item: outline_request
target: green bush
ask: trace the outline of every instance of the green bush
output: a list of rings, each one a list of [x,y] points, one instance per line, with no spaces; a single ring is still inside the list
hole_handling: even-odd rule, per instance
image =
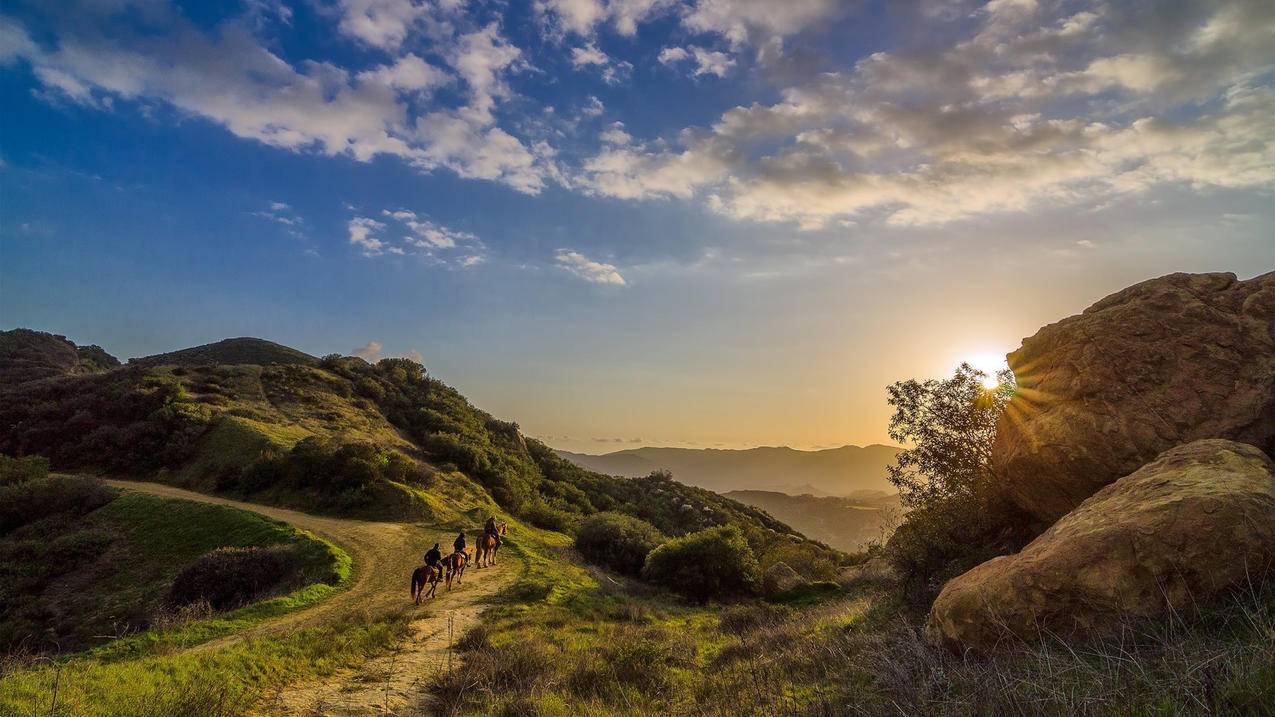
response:
[[[704,530],[671,540],[654,549],[647,557],[642,573],[644,579],[700,602],[715,598],[726,598],[757,593],[761,582],[757,560],[739,528],[732,524]]]
[[[648,522],[624,514],[612,512],[602,512],[588,517],[580,524],[576,534],[575,546],[584,557],[592,562],[603,565],[620,573],[635,576],[640,574],[649,553],[663,541],[664,535]]]
[[[219,548],[206,553],[179,574],[171,586],[168,599],[171,605],[180,606],[205,601],[218,610],[232,609],[295,586],[300,582],[301,566],[296,550],[289,547],[274,547]]]
[[[49,469],[49,460],[40,456],[33,456],[18,458],[0,455],[0,486],[15,484],[47,476]]]

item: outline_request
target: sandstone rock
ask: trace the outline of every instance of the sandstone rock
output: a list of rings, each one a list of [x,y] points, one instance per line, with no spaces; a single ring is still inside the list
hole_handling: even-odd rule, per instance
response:
[[[1133,471],[1169,448],[1201,438],[1226,438],[1254,445],[1275,454],[1275,272],[1242,282],[1231,274],[1176,274],[1137,284],[1102,300],[1080,314],[1043,328],[1007,358],[1020,387],[999,424],[992,454],[993,470],[1013,501],[1044,524],[1052,523],[1100,488]]]
[[[1275,463],[1254,446],[1210,438],[1165,451],[1157,460],[1105,487],[1016,554],[993,559],[946,583],[933,607],[925,631],[930,642],[956,648],[990,649],[1005,639],[1037,637],[1042,632],[1068,638],[1100,634],[1127,617],[1145,617],[1205,602],[1232,586],[1275,579]]]
[[[792,567],[783,562],[777,562],[766,571],[763,577],[763,594],[769,597],[797,588],[806,583],[805,579]]]

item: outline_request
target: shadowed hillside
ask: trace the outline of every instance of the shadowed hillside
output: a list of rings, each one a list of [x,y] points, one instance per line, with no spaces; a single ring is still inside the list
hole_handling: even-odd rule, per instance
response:
[[[807,495],[792,495],[774,491],[742,490],[726,492],[725,496],[763,510],[813,538],[840,550],[851,552],[862,550],[872,541],[882,541],[900,520],[902,508],[897,494],[867,491],[858,492],[851,497],[835,497]]]
[[[886,469],[900,449],[876,444],[863,447],[852,446],[816,451],[802,451],[784,447],[762,447],[744,450],[697,449],[645,447],[598,455],[581,454],[559,451],[561,455],[586,468],[607,474],[632,477],[647,474],[654,470],[670,470],[679,481],[720,492],[735,490],[761,490],[797,494],[806,493],[842,496],[861,490],[894,491],[886,479]]]
[[[78,346],[63,336],[25,329],[0,332],[0,387],[16,385],[28,381],[66,375],[90,373],[118,367],[120,362],[97,345]]]
[[[146,366],[160,366],[165,365],[192,366],[218,364],[235,365],[251,364],[256,365],[290,364],[315,365],[318,359],[295,349],[262,339],[247,337],[229,339],[177,351],[145,357],[130,359],[128,363]]]

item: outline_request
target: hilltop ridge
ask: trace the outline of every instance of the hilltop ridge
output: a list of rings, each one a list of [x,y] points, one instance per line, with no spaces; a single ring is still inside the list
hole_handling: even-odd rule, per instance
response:
[[[295,364],[311,366],[318,364],[319,359],[296,349],[263,339],[252,337],[238,337],[171,352],[130,359],[129,364],[148,366],[177,365],[188,366],[217,364],[234,365],[254,365]]]

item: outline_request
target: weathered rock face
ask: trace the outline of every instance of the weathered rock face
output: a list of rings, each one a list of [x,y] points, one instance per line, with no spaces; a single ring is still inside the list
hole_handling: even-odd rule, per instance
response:
[[[1167,449],[1199,438],[1227,438],[1255,445],[1275,454],[1275,272],[1245,281],[1238,281],[1233,274],[1176,274],[1140,283],[1099,301],[1084,312],[1043,328],[1007,358],[1021,387],[999,423],[992,455],[993,470],[1013,501],[1046,525],[1053,522],[1105,485],[1133,471]]]
[[[1207,601],[1228,588],[1250,581],[1275,580],[1275,464],[1255,446],[1210,438],[1165,451],[1156,461],[1098,491],[1017,554],[995,558],[946,583],[934,605],[926,627],[927,638],[936,645],[987,651],[1006,639],[1036,637],[1045,632],[1067,638],[1100,634],[1126,617],[1145,617]]]
[[[780,594],[804,585],[806,581],[797,571],[784,562],[777,562],[765,572],[762,583],[764,595],[771,596]]]

